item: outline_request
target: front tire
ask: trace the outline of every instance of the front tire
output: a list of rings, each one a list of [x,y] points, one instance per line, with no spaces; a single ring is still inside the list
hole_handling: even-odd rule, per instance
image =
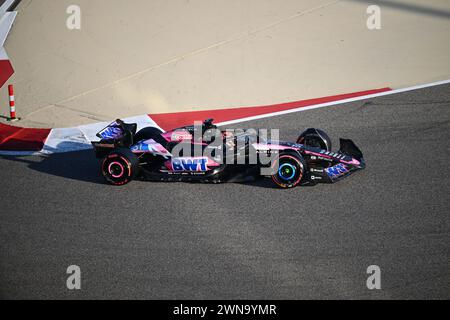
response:
[[[281,154],[272,166],[274,172],[271,177],[274,183],[279,187],[287,189],[295,187],[300,184],[303,178],[305,171],[305,164],[301,156],[293,153],[287,153],[285,154]]]
[[[135,154],[134,154],[128,149],[120,148],[113,151],[105,157],[102,163],[102,173],[104,177],[107,182],[113,185],[119,186],[124,185],[132,181],[137,174],[139,170],[139,161]]]

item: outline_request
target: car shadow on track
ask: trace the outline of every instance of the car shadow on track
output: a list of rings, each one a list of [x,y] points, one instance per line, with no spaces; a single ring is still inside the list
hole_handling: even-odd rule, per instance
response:
[[[81,181],[99,184],[106,184],[100,173],[99,161],[94,156],[92,150],[83,150],[85,151],[80,151],[47,155],[29,156],[0,156],[3,159],[27,164],[27,167],[32,170],[43,173],[64,178]]]
[[[28,168],[37,172],[43,173],[64,178],[98,184],[107,184],[101,173],[99,160],[95,158],[92,148],[80,151],[61,152],[65,150],[72,150],[76,148],[81,149],[87,147],[84,145],[79,145],[72,143],[63,142],[54,149],[50,149],[47,147],[46,151],[55,152],[50,154],[43,154],[31,156],[19,155],[14,156],[10,155],[0,155],[0,159],[3,159],[26,164]],[[245,185],[249,187],[257,187],[261,188],[274,189],[278,188],[269,177],[256,177],[239,174],[226,183],[233,183]]]
[[[63,153],[57,153],[46,155],[26,156],[22,155],[18,156],[0,155],[0,159],[12,161],[26,164],[29,169],[42,173],[74,180],[98,184],[107,184],[100,172],[100,163],[95,157],[92,150],[79,151]],[[234,183],[251,187],[274,189],[278,188],[269,177],[258,177],[238,176],[225,183]],[[156,182],[160,184],[165,182]],[[184,182],[187,184],[191,182]]]
[[[98,184],[107,184],[103,178],[100,171],[100,163],[94,156],[92,150],[79,151],[64,153],[58,153],[47,155],[25,156],[22,155],[18,156],[0,155],[0,159],[12,161],[26,164],[28,169],[38,172],[69,179]],[[225,183],[234,183],[248,186],[249,187],[255,187],[272,189],[277,188],[270,178],[263,178],[237,177]],[[160,184],[165,182],[156,182]],[[190,182],[184,182],[188,184]]]

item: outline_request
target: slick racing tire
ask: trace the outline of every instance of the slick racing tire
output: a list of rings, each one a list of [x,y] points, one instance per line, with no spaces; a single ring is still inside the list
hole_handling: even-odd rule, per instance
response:
[[[139,169],[139,162],[137,156],[128,149],[120,148],[113,151],[107,155],[104,159],[102,163],[102,173],[107,182],[113,185],[119,186],[124,185],[128,183],[134,179],[138,173]]]
[[[321,150],[331,151],[331,140],[329,137],[323,130],[314,128],[310,128],[306,130],[297,138],[297,143],[305,145],[309,147],[313,147],[323,149]]]
[[[281,153],[272,166],[273,171],[272,178],[273,182],[279,187],[286,189],[296,187],[302,181],[305,171],[305,162],[299,154],[293,153]]]

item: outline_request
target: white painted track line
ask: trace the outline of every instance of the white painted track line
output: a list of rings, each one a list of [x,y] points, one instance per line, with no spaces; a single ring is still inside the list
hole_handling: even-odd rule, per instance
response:
[[[359,101],[373,98],[395,94],[426,88],[440,85],[450,83],[450,79],[444,80],[430,83],[413,86],[399,89],[396,89],[384,92],[363,96],[341,100],[327,103],[319,104],[307,107],[302,107],[294,109],[282,111],[261,115],[250,117],[219,123],[217,124],[221,126],[238,123],[255,120],[266,118],[298,112],[316,109],[331,106],[357,101]]]

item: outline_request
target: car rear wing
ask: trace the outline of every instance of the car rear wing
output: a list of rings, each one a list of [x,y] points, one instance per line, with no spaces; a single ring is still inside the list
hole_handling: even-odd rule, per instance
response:
[[[109,139],[119,140],[124,137],[128,135],[133,136],[136,134],[137,127],[137,123],[127,124],[122,120],[118,119],[113,122],[103,129],[96,134],[97,137],[103,140],[111,140]]]
[[[97,137],[103,140],[104,139],[119,139],[123,136],[124,132],[121,125],[120,124],[119,120],[116,120],[104,128],[96,134]]]
[[[124,147],[129,148],[133,143],[133,139],[136,133],[137,127],[137,123],[128,124],[119,119],[106,126],[95,135],[102,140],[94,142],[92,142],[96,155],[99,159],[103,157],[114,149],[120,147]]]

